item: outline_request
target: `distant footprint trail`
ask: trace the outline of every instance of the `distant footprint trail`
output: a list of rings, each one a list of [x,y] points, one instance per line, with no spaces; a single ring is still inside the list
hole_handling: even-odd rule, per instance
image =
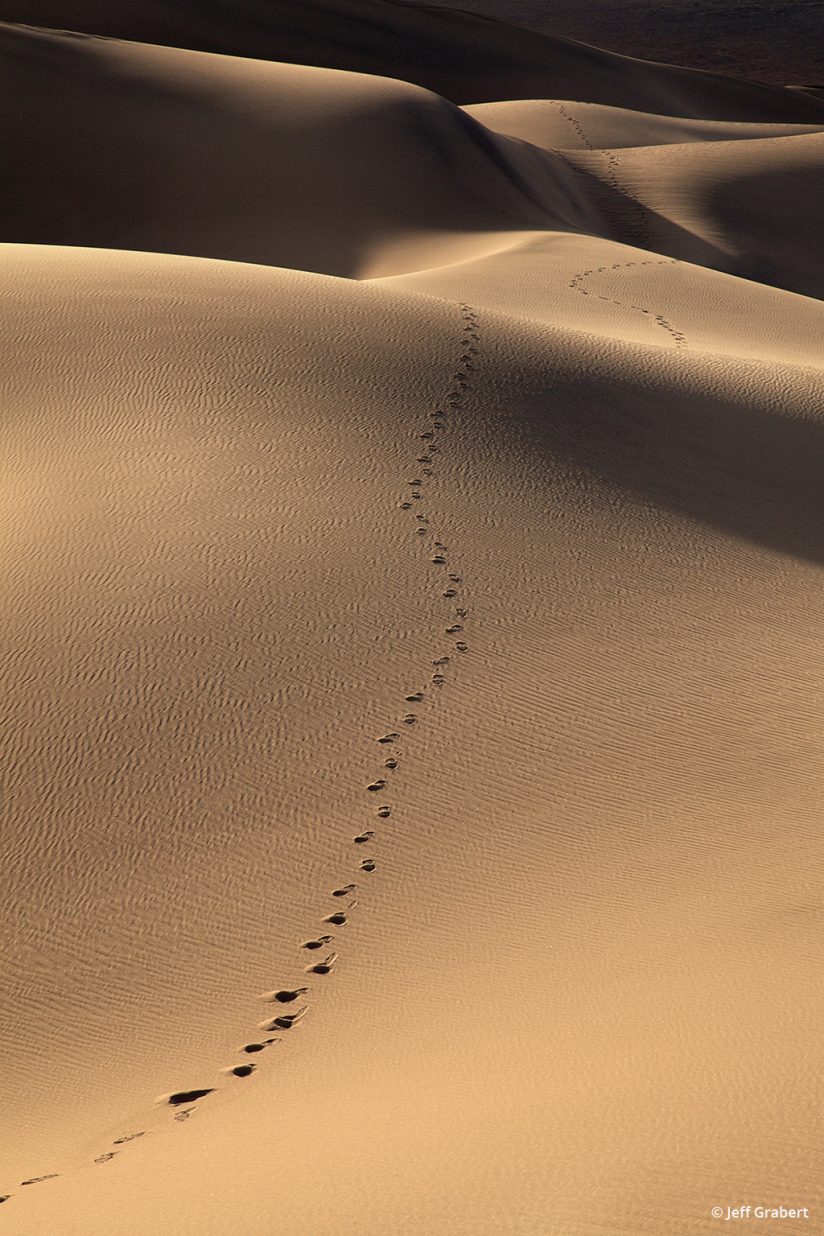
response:
[[[561,101],[551,100],[576,134],[582,147],[603,159],[606,182],[627,208],[626,233],[630,241],[642,248],[651,248],[646,208],[621,176],[622,162],[617,150],[597,148],[589,138],[582,124]],[[602,301],[637,312],[648,317],[667,334],[676,348],[683,349],[688,346],[686,336],[664,315],[647,306],[593,291],[583,285],[593,276],[636,267],[659,265],[680,265],[677,258],[658,257],[646,260],[641,259],[595,267],[576,272],[569,284],[570,288],[586,296],[592,296]],[[581,169],[571,164],[582,175]]]

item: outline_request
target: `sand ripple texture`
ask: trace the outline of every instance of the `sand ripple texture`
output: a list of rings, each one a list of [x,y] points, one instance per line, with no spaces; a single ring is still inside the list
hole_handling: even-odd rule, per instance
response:
[[[168,4],[75,16],[89,38],[11,25],[1,29],[14,186],[2,204],[1,699],[3,831],[0,1230],[18,1236],[265,1236],[281,1228],[310,1236],[711,1236],[713,1205],[807,1206],[812,1220],[782,1222],[782,1236],[816,1231],[821,1198],[822,548],[823,267],[815,235],[824,106],[814,95],[686,74],[547,38],[536,43],[474,19],[358,0],[294,7],[283,0],[255,28],[217,5],[199,24]],[[58,3],[25,19],[71,25]]]

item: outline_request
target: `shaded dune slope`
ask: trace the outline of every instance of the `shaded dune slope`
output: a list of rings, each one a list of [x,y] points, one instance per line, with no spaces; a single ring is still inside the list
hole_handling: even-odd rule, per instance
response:
[[[596,236],[811,296],[824,292],[817,206],[824,176],[824,137],[817,132],[729,139],[729,126],[695,126],[714,140],[615,149],[596,145],[606,118],[572,102],[559,105],[561,121],[579,149],[554,150],[492,131],[464,110],[417,86],[357,74],[5,27],[0,32],[4,61],[5,161],[16,168],[15,190],[3,200],[0,227],[5,241],[170,251],[365,278],[396,275],[473,260],[510,247],[516,236],[562,232]],[[642,117],[618,114],[619,127],[649,127]],[[788,197],[794,201],[791,233],[783,225]]]
[[[148,7],[139,0],[121,0],[111,4],[77,3],[72,0],[2,0],[0,19],[206,51],[377,74],[419,84],[457,103],[479,103],[498,99],[569,98],[666,114],[733,120],[814,122],[824,114],[824,104],[816,95],[726,78],[710,73],[634,60],[562,38],[555,38],[463,12],[411,7],[380,0],[278,0],[275,5],[259,0],[244,5],[242,23],[231,0],[221,0],[205,9],[195,0],[157,0]]]
[[[2,233],[5,240],[171,251],[358,276],[436,265],[490,246],[497,233],[519,228],[582,223],[568,183],[575,178],[560,158],[490,132],[453,105],[421,88],[383,78],[94,39],[81,39],[4,26],[0,31],[3,60],[4,162],[15,167],[15,191],[3,201]]]

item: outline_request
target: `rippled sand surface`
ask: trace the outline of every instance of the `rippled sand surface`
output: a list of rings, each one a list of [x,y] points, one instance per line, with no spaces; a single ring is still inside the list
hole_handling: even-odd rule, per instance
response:
[[[56,27],[0,26],[10,184],[2,205],[2,595],[3,1099],[0,1228],[14,1236],[265,1236],[282,1229],[308,1236],[682,1236],[733,1230],[728,1206],[808,1209],[774,1223],[784,1236],[821,1231],[822,551],[822,262],[817,204],[824,184],[824,104],[816,95],[678,71],[459,16],[359,0],[197,16],[192,5],[0,13]]]

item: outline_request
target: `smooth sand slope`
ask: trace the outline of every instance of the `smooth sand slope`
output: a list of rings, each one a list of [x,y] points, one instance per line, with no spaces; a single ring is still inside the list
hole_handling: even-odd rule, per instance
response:
[[[683,1236],[720,1231],[713,1205],[808,1207],[811,1218],[781,1220],[784,1236],[815,1232],[822,1212],[820,1095],[822,799],[822,277],[811,200],[824,158],[811,102],[799,127],[766,129],[745,83],[725,121],[644,114],[641,87],[612,109],[547,98],[464,108],[384,72],[381,76],[5,27],[8,138],[16,179],[2,209],[3,780],[2,1157],[0,1227],[15,1236],[350,1234],[416,1236]]]
[[[0,0],[0,20],[220,53],[375,74],[414,82],[457,103],[560,97],[688,117],[746,121],[754,119],[803,123],[822,119],[824,99],[756,82],[734,80],[712,73],[648,62],[466,12],[374,0],[247,0],[240,10],[234,0],[215,0],[207,6],[194,0],[55,0]]]

